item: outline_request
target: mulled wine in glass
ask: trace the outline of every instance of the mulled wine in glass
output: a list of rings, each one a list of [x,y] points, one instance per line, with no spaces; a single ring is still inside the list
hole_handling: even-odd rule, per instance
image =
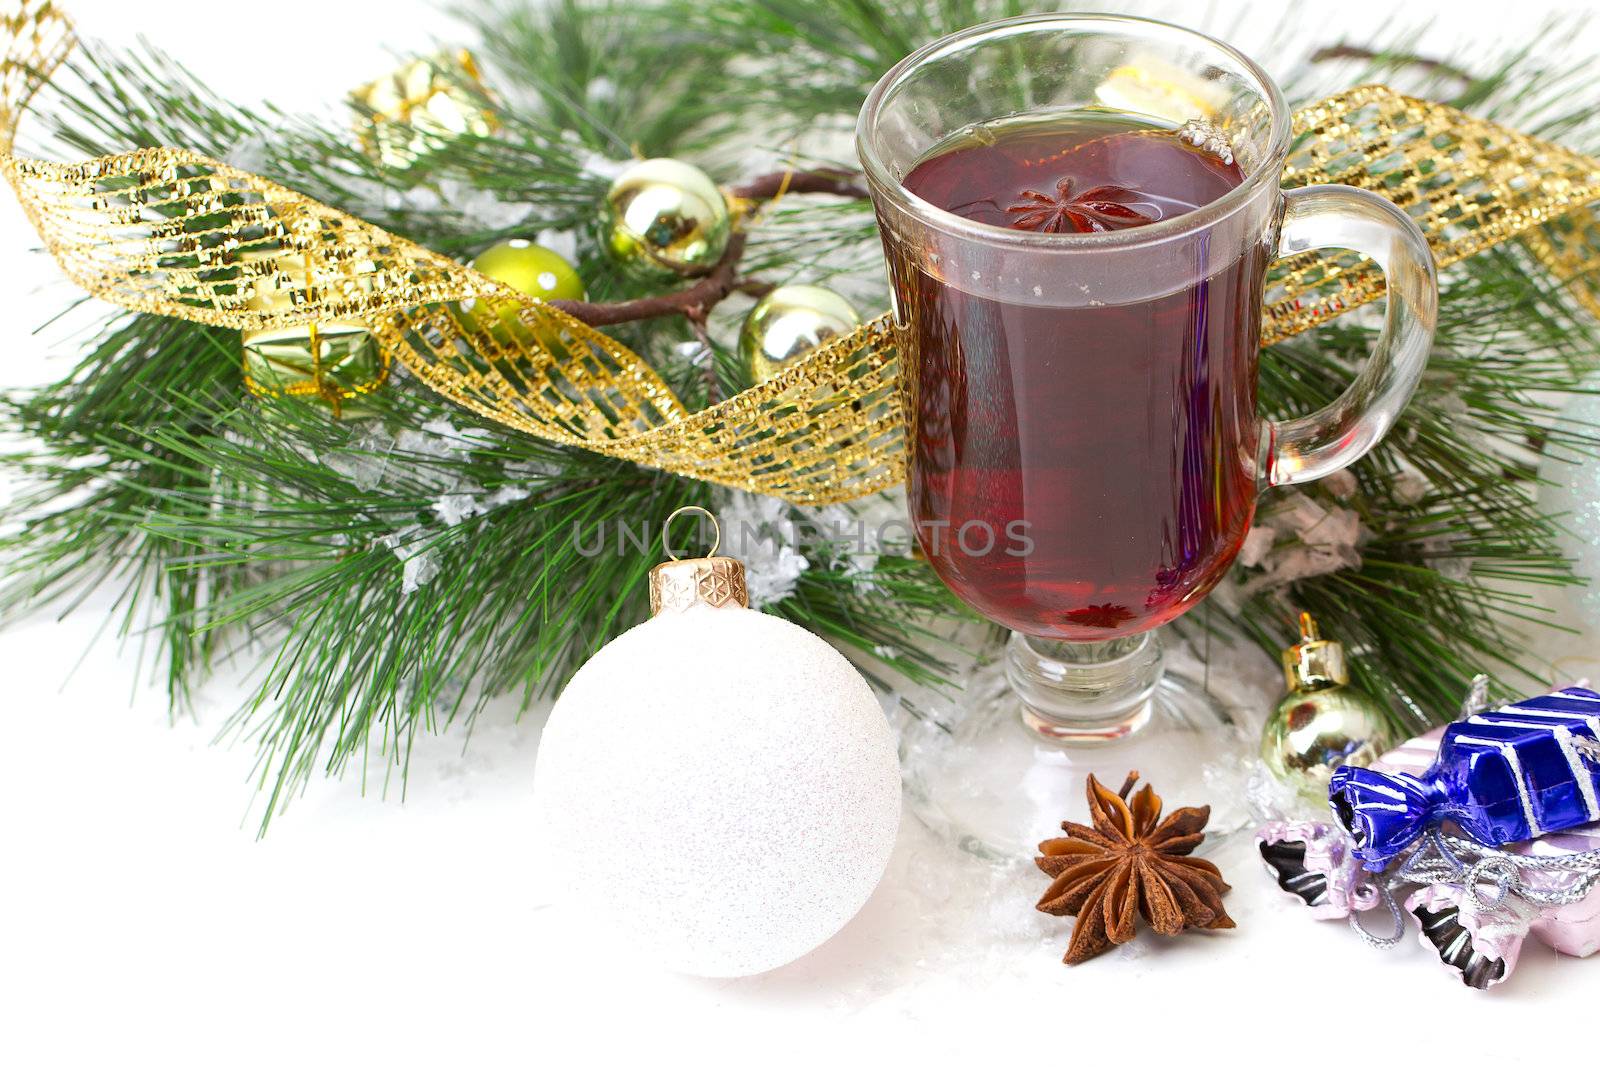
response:
[[[914,801],[974,851],[1022,855],[1080,804],[1086,771],[1116,783],[1133,768],[1185,803],[1240,789],[1248,738],[1199,684],[1165,668],[1155,629],[1190,610],[1225,576],[1248,530],[1260,489],[1314,480],[1352,463],[1381,438],[1415,387],[1431,341],[1437,296],[1432,259],[1422,234],[1403,213],[1376,195],[1341,186],[1279,189],[1290,137],[1288,113],[1278,88],[1255,64],[1221,42],[1163,23],[1109,16],[1038,15],[987,24],[938,41],[902,61],[873,88],[858,121],[858,146],[881,226],[901,335],[911,517],[922,549],[947,586],[981,614],[1013,631],[1004,656],[1009,692],[994,700],[972,695],[943,750],[907,753]],[[1273,257],[1326,247],[1354,249],[1376,260],[1388,278],[1386,323],[1370,361],[1344,395],[1323,411],[1276,423],[1257,414],[1256,377],[1265,272]]]

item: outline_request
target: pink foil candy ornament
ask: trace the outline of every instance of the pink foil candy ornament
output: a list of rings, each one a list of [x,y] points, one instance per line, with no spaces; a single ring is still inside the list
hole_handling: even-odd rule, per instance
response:
[[[1403,908],[1418,921],[1420,941],[1426,950],[1436,953],[1441,964],[1470,988],[1486,989],[1503,981],[1513,972],[1532,921],[1540,912],[1536,906],[1511,894],[1494,906],[1486,906],[1476,892],[1451,884],[1423,886],[1408,896]]]
[[[1545,911],[1531,923],[1532,934],[1557,952],[1574,957],[1586,957],[1600,950],[1600,887],[1576,902]],[[1527,856],[1568,856],[1600,851],[1600,822],[1510,847],[1508,851]],[[1553,879],[1530,878],[1538,888],[1549,888]]]
[[[1532,934],[1557,952],[1574,957],[1586,957],[1600,950],[1600,892],[1591,892],[1587,897],[1573,904],[1563,906],[1539,917],[1531,925]]]
[[[1295,820],[1273,822],[1261,827],[1256,836],[1261,855],[1270,873],[1277,878],[1280,888],[1300,898],[1318,919],[1341,919],[1356,911],[1368,910],[1378,904],[1379,896],[1371,874],[1363,869],[1348,847],[1349,841],[1342,832],[1330,823]]]
[[[1372,763],[1373,769],[1391,773],[1421,774],[1431,766],[1437,757],[1439,746],[1445,727],[1441,726],[1404,742]]]

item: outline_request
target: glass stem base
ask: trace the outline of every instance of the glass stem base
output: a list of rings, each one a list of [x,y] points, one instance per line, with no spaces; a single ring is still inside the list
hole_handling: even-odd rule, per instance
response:
[[[1245,787],[1255,743],[1200,682],[1172,671],[1165,662],[1158,633],[1095,643],[1066,643],[1013,634],[998,663],[969,677],[965,695],[943,714],[939,726],[910,735],[902,753],[911,806],[923,821],[967,851],[1004,863],[1031,858],[1043,839],[1059,835],[1062,820],[1087,821],[1086,778],[1090,773],[1114,790],[1135,770],[1172,806],[1212,804],[1206,849],[1246,824]]]
[[[1053,641],[1013,632],[1007,644],[1005,659],[1006,678],[1020,701],[1023,723],[1045,740],[1079,746],[1107,744],[1125,739],[1148,725],[1154,712],[1154,701],[1165,672],[1160,641],[1153,632],[1096,643]]]

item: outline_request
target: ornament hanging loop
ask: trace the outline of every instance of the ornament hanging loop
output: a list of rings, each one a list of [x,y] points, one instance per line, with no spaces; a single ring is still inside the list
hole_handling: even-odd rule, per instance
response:
[[[707,605],[713,608],[747,608],[748,599],[744,567],[738,560],[717,555],[721,540],[720,526],[711,511],[697,505],[688,505],[674,510],[662,524],[663,547],[671,559],[654,567],[650,573],[649,589],[652,615],[680,613],[698,605]],[[671,548],[670,527],[674,519],[689,512],[697,512],[711,521],[715,539],[706,557],[681,559]]]
[[[681,515],[697,512],[711,523],[713,534],[713,544],[709,551],[705,554],[707,558],[716,557],[721,541],[721,533],[720,526],[714,514],[704,507],[697,505],[685,505],[674,510],[663,522],[662,530],[663,548],[673,562],[680,561],[681,557],[673,551],[670,533],[671,523]]]

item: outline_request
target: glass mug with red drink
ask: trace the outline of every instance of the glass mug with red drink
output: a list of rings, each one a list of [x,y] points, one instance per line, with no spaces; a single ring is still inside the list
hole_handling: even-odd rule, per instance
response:
[[[1114,16],[1052,14],[1009,19],[953,34],[909,56],[878,81],[858,118],[857,144],[880,224],[901,335],[911,518],[923,551],[944,582],[974,610],[1013,631],[1004,660],[1012,696],[967,707],[947,750],[910,769],[924,805],[973,848],[1006,854],[1030,850],[1082,795],[1082,771],[1118,782],[1135,767],[1177,799],[1212,797],[1252,742],[1199,683],[1165,667],[1155,630],[1195,606],[1225,575],[1244,541],[1261,489],[1319,479],[1361,458],[1391,426],[1423,373],[1438,303],[1432,255],[1416,224],[1383,198],[1342,185],[1280,190],[1291,118],[1277,85],[1253,62],[1222,42],[1167,24]],[[1389,284],[1385,323],[1368,363],[1341,397],[1325,409],[1278,423],[1258,414],[1256,384],[1265,273],[1273,258],[1319,248],[1354,249],[1380,265]]]

